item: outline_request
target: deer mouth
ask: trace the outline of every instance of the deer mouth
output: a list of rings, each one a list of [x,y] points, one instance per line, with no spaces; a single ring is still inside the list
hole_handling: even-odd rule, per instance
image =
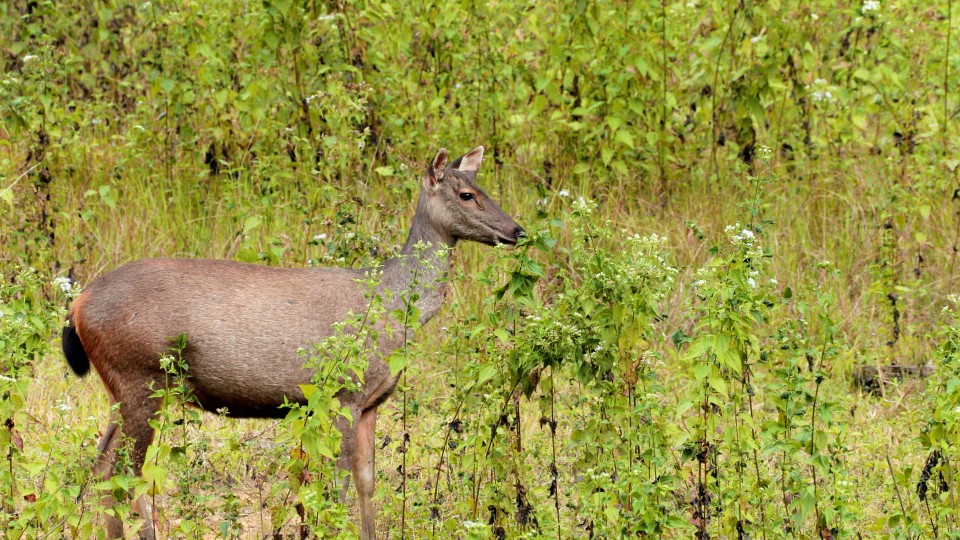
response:
[[[514,246],[518,243],[520,237],[527,236],[523,228],[518,225],[510,237],[499,234],[498,233],[495,240],[495,244],[502,244]]]

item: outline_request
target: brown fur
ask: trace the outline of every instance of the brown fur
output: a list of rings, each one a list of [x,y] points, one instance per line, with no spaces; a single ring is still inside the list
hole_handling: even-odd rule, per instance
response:
[[[113,404],[118,402],[120,418],[113,418],[104,433],[95,472],[104,478],[112,474],[119,441],[118,420],[122,420],[122,434],[134,441],[131,456],[138,475],[154,433],[148,422],[159,409],[159,401],[151,396],[151,384],[161,388],[164,377],[159,361],[177,335],[186,334],[188,343],[183,353],[189,368],[188,386],[204,410],[224,409],[238,417],[283,417],[283,401],[304,402],[300,386],[311,381],[299,352],[333,333],[333,325],[368,305],[358,281],[368,269],[282,269],[221,260],[145,259],[121,267],[92,282],[74,303],[68,317],[85,354],[101,378]],[[524,231],[473,183],[484,150],[480,146],[445,168],[446,152],[441,149],[428,170],[409,237],[399,257],[384,262],[379,293],[404,291],[418,275],[421,323],[438,312],[444,292],[435,286],[447,271],[446,249],[462,238],[487,243],[514,243]],[[353,425],[341,417],[337,424],[343,435],[339,466],[352,471],[357,487],[361,517],[361,538],[374,539],[375,523],[371,499],[374,482],[374,441],[377,406],[392,393],[397,381],[383,361],[374,354],[364,375],[363,391],[338,397],[351,411]],[[383,356],[403,344],[398,333],[379,342]],[[141,536],[153,538],[152,520],[144,503],[139,510],[147,519]],[[111,519],[107,524],[109,537],[122,537],[119,521]],[[387,310],[400,307],[399,295],[387,294]],[[430,244],[420,259],[413,255],[418,241]],[[83,362],[82,355],[73,355],[70,363]]]

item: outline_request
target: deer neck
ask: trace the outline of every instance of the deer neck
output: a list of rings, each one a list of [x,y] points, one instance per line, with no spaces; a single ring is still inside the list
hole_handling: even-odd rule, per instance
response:
[[[436,314],[442,304],[445,291],[444,279],[448,272],[450,250],[457,240],[447,233],[439,230],[427,217],[423,211],[426,201],[422,195],[407,239],[399,255],[384,263],[381,288],[391,291],[392,299],[387,302],[394,308],[401,307],[408,292],[413,292],[417,299],[415,303],[420,313],[420,324],[424,323]]]

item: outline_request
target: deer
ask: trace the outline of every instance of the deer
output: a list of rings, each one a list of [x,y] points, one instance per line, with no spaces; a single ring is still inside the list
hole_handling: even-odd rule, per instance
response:
[[[490,245],[516,245],[525,231],[474,182],[485,152],[481,145],[448,164],[446,149],[440,149],[422,177],[422,188],[407,239],[398,256],[384,261],[378,269],[322,268],[282,268],[216,259],[142,259],[121,266],[92,281],[72,303],[62,335],[62,349],[69,367],[82,378],[93,364],[114,408],[100,438],[93,474],[105,480],[113,476],[119,449],[125,443],[133,473],[139,476],[155,431],[149,423],[162,405],[154,393],[165,381],[160,361],[178,335],[186,335],[186,346],[181,353],[190,373],[184,381],[198,407],[240,418],[284,418],[283,402],[306,403],[300,384],[309,384],[313,374],[299,352],[334,334],[334,324],[369,307],[369,292],[359,283],[372,269],[381,273],[377,293],[383,295],[386,311],[400,307],[401,292],[413,287],[421,325],[433,317],[443,304],[450,249],[463,239]],[[341,447],[336,466],[346,472],[341,501],[352,477],[356,487],[360,538],[370,540],[376,538],[375,515],[372,499],[375,483],[375,435],[378,407],[392,395],[399,378],[383,360],[411,335],[397,332],[378,339],[379,354],[370,354],[360,389],[335,396],[350,412],[350,420],[340,416],[334,424],[341,433]],[[155,539],[154,517],[144,496],[135,503],[143,525],[138,534],[146,540]],[[123,537],[121,520],[109,514],[105,518],[108,538]],[[103,495],[104,505],[111,508],[116,502],[110,494]]]

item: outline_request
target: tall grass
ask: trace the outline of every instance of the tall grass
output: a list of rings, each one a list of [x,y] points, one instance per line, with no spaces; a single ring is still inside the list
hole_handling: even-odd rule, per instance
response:
[[[478,182],[544,244],[507,254],[472,245],[457,246],[450,302],[420,336],[420,355],[410,360],[405,429],[397,396],[383,408],[378,448],[378,501],[383,531],[415,537],[476,537],[735,534],[757,537],[944,536],[956,529],[955,441],[929,435],[937,425],[953,434],[955,403],[930,389],[953,387],[950,341],[956,322],[940,312],[958,290],[960,207],[956,134],[958,53],[953,2],[759,3],[726,1],[605,3],[506,2],[108,2],[11,2],[0,5],[0,115],[0,274],[5,275],[3,374],[17,366],[30,376],[3,447],[29,475],[4,502],[4,518],[19,524],[45,493],[69,493],[22,533],[29,538],[72,527],[75,535],[93,534],[99,507],[86,471],[95,457],[96,431],[110,415],[99,381],[73,379],[56,351],[28,361],[10,322],[42,310],[45,334],[56,334],[55,310],[68,302],[50,282],[61,275],[83,285],[127,261],[158,256],[227,258],[287,267],[372,265],[402,245],[427,160],[442,146],[455,153],[483,143],[488,153]],[[540,358],[528,398],[511,386],[508,352],[529,345],[531,305],[560,319],[558,295],[585,286],[590,252],[572,218],[579,196],[592,201],[597,253],[616,250],[632,234],[665,236],[667,263],[679,272],[650,321],[620,354],[648,358],[634,392]],[[181,480],[195,474],[208,511],[198,537],[262,537],[276,529],[292,534],[297,519],[281,512],[297,495],[275,490],[289,449],[273,445],[281,425],[204,416],[203,427],[184,432],[194,460],[169,465]],[[725,231],[751,208],[764,223],[766,298],[743,284],[724,302],[694,287],[702,267],[739,268]],[[698,335],[727,334],[720,315],[747,302],[769,303],[744,330],[764,354],[742,351],[754,379],[739,377],[712,354],[688,357]],[[934,365],[934,382],[887,380],[876,395],[856,389],[861,368]],[[172,489],[159,494],[164,536],[185,536],[176,509],[198,504]],[[917,497],[918,474],[935,448],[947,456],[936,471],[947,487],[932,500]],[[617,440],[650,452],[628,487]],[[29,266],[41,276],[28,293],[54,305],[24,304],[17,280]],[[529,298],[494,294],[518,274],[530,282]],[[696,366],[716,363],[712,387],[703,387]],[[727,482],[749,460],[746,488]],[[516,270],[528,257],[542,273]],[[824,447],[811,445],[818,431],[829,435]],[[415,443],[401,446],[402,428]],[[713,510],[697,516],[697,501]]]

